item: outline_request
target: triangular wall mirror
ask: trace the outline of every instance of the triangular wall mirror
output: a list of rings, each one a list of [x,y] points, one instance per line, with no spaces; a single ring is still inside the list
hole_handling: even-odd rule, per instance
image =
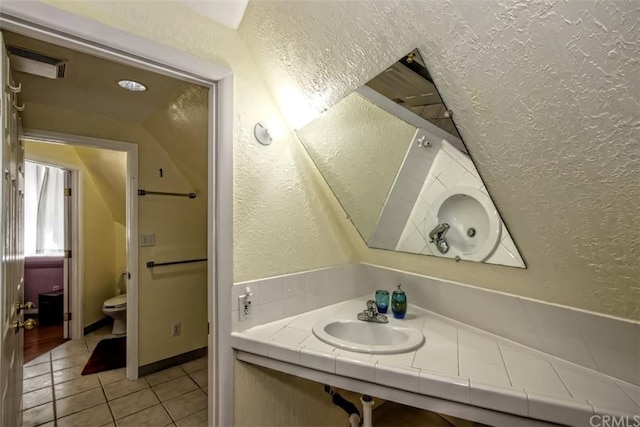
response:
[[[367,245],[374,248],[527,268],[484,184],[418,51],[414,50],[353,93],[349,95],[296,133],[300,140]]]

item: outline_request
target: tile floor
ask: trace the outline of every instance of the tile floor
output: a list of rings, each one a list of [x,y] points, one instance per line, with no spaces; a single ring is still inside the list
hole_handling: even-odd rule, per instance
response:
[[[85,376],[80,374],[92,351],[101,339],[112,337],[108,328],[99,330],[80,340],[69,341],[26,364],[24,368],[23,413],[23,426],[67,427],[72,426],[95,427],[104,426],[159,426],[198,427],[207,425],[207,360],[203,358],[158,372],[134,381],[126,380],[124,368]]]

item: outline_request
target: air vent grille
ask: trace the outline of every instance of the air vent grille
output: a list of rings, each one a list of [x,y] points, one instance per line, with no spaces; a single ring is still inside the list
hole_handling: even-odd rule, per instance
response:
[[[65,60],[53,57],[34,51],[20,47],[11,45],[7,45],[6,48],[9,54],[16,57],[13,62],[16,63],[15,59],[20,58],[20,66],[17,67],[19,71],[41,75],[50,78],[62,78],[65,76],[67,61]],[[49,71],[44,75],[38,72],[33,72],[32,67],[26,66],[30,61],[34,61],[38,63],[50,66],[55,67],[52,73]]]

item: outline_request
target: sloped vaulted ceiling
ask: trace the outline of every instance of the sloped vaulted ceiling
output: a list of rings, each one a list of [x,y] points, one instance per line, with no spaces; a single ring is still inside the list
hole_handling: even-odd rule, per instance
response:
[[[9,32],[3,32],[6,43],[67,60],[66,74],[64,78],[54,80],[28,74],[16,72],[16,79],[23,84],[22,98],[40,115],[38,120],[33,119],[36,115],[27,110],[24,115],[26,128],[46,122],[44,111],[76,111],[117,120],[122,128],[133,129],[140,124],[164,149],[196,192],[206,197],[207,183],[207,132],[208,90],[176,79],[117,63]],[[115,220],[124,223],[124,198],[116,192],[111,184],[121,184],[125,177],[114,178],[112,167],[116,165],[117,157],[114,153],[105,152],[99,155],[94,152],[77,148],[78,154],[87,167],[92,169],[98,187],[111,209]],[[147,92],[135,93],[123,90],[116,85],[117,81],[124,78],[140,81],[149,87]],[[70,127],[60,122],[58,130]]]
[[[607,1],[473,1],[461,0],[417,2],[388,0],[379,2],[290,2],[286,1],[250,2],[239,30],[246,40],[284,114],[290,117],[299,109],[332,105],[417,46],[420,50],[491,193],[529,267],[524,271],[364,249],[365,261],[483,285],[518,294],[636,319],[640,317],[640,287],[638,203],[640,196],[639,174],[640,72],[638,33],[640,14],[637,2]]]
[[[208,90],[198,86],[187,84],[182,84],[168,102],[149,115],[142,124],[149,133],[160,143],[192,185],[197,193],[206,196],[207,192],[207,180],[208,158],[203,154],[208,152]]]

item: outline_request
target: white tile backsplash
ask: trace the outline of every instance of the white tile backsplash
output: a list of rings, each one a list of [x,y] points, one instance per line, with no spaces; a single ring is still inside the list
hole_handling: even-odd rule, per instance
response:
[[[628,320],[530,299],[440,279],[367,264],[362,264],[361,280],[369,282],[374,288],[391,289],[398,283],[402,283],[410,304],[414,304],[449,318],[503,337],[543,352],[620,379],[640,386],[640,323]],[[427,319],[424,330],[425,337],[438,339],[437,333],[452,334],[451,329],[439,331],[436,320]],[[474,373],[477,366],[465,366],[460,368]],[[431,321],[433,326],[428,326]]]
[[[430,277],[367,264],[353,264],[321,269],[236,284],[232,290],[232,327],[234,331],[241,331],[308,311],[319,309],[360,296],[373,294],[376,289],[393,290],[398,283],[402,283],[409,302],[437,314],[426,317],[422,328],[426,341],[425,345],[409,357],[414,358],[413,368],[445,373],[452,376],[464,376],[474,381],[496,386],[513,384],[537,395],[561,398],[572,391],[561,388],[554,370],[550,370],[543,357],[538,362],[527,359],[527,367],[535,366],[535,371],[524,372],[518,361],[524,357],[511,347],[502,348],[488,335],[454,327],[436,315],[441,315],[610,376],[623,381],[606,385],[617,391],[619,397],[634,402],[628,393],[635,393],[635,388],[624,383],[640,385],[640,323],[453,282]],[[252,305],[253,314],[249,320],[238,321],[237,296],[245,292],[247,285],[253,294]],[[292,323],[291,327],[309,331],[312,325]],[[482,358],[467,349],[483,348]],[[498,379],[499,384],[494,384],[486,378]],[[340,306],[328,310],[340,312]],[[350,314],[354,309],[346,307]]]
[[[300,272],[287,275],[244,282],[234,284],[231,294],[232,314],[232,331],[241,331],[256,326],[286,318],[348,300],[372,291],[373,287],[366,280],[355,280],[359,265],[340,265],[333,267]],[[252,314],[249,320],[240,321],[238,317],[238,296],[244,294],[248,285],[252,294]]]

